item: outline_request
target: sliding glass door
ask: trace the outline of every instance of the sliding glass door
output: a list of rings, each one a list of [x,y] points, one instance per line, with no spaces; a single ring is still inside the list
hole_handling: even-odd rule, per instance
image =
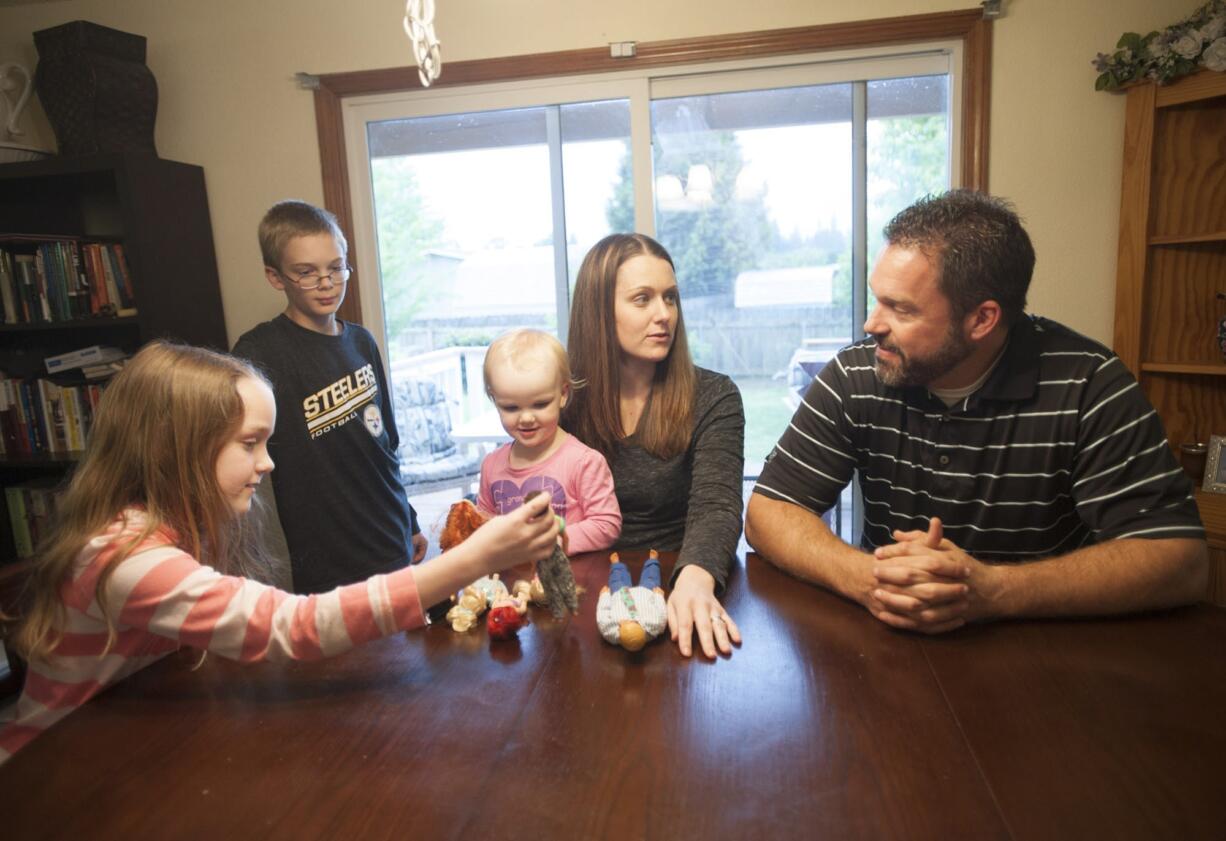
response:
[[[747,416],[746,479],[752,481],[814,374],[838,348],[859,337],[869,301],[865,279],[885,221],[920,195],[949,187],[956,128],[949,105],[955,85],[949,49],[917,54],[876,59],[621,77],[596,84],[579,80],[357,101],[347,117],[355,205],[356,245],[361,266],[378,265],[379,289],[363,286],[363,318],[381,334],[394,381],[416,396],[424,380],[445,418],[409,429],[406,439],[446,437],[455,450],[496,441],[501,433],[481,386],[480,363],[489,340],[509,328],[528,326],[553,331],[565,342],[570,289],[583,254],[608,232],[639,230],[656,236],[674,256],[695,362],[734,377],[744,396]],[[452,450],[439,442],[406,440],[404,456],[439,460]]]

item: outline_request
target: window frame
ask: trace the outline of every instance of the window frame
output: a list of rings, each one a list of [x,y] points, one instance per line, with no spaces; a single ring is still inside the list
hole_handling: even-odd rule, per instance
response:
[[[961,69],[955,76],[961,89],[950,92],[960,104],[953,118],[960,123],[960,142],[955,150],[951,180],[956,186],[988,190],[988,148],[991,70],[992,24],[981,7],[966,10],[686,39],[638,43],[635,57],[614,59],[604,47],[447,63],[442,77],[430,88],[430,93],[446,97],[449,88],[499,82],[520,82],[540,78],[552,85],[559,77],[588,76],[594,81],[623,71],[713,64],[726,61],[732,64],[770,57],[947,41],[960,41]],[[347,99],[422,89],[415,66],[326,74],[312,77],[325,207],[334,213],[350,242],[354,242],[354,198],[350,182],[344,110]],[[363,323],[360,266],[356,266],[339,316],[356,323]]]

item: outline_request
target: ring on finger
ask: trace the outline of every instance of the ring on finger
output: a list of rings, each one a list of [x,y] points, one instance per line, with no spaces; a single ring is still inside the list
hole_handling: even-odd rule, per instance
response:
[[[711,623],[714,624],[715,623],[724,624],[725,622],[723,615],[719,614],[712,614],[710,618]]]

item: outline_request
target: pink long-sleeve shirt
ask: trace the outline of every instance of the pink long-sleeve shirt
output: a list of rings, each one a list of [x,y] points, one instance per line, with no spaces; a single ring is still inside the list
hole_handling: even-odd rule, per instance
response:
[[[611,472],[603,456],[568,433],[561,446],[545,460],[526,468],[513,468],[510,464],[511,444],[505,444],[486,456],[482,464],[478,505],[482,510],[495,514],[506,514],[522,505],[524,497],[533,490],[542,490],[550,495],[553,512],[565,519],[569,553],[573,554],[604,549],[612,545],[620,534],[622,521]]]
[[[155,531],[117,566],[106,584],[107,610],[118,634],[115,644],[106,654],[107,622],[95,594],[96,580],[119,548],[139,533],[145,518],[141,511],[129,510],[83,548],[72,576],[61,588],[67,616],[63,637],[50,655],[30,661],[23,692],[0,732],[0,763],[48,727],[114,683],[184,645],[243,662],[292,659],[307,660],[337,655],[360,643],[425,624],[413,572],[407,568],[318,595],[296,596],[246,578],[220,574],[175,546],[174,535],[165,530]]]

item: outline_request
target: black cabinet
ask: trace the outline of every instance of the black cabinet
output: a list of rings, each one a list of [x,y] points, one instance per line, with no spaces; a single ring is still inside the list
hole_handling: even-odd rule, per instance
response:
[[[13,241],[23,236],[121,244],[130,274],[136,314],[120,318],[107,314],[36,324],[0,324],[0,370],[10,377],[31,378],[45,376],[44,358],[97,344],[118,347],[131,352],[153,338],[167,338],[224,350],[228,349],[203,169],[150,156],[115,154],[84,158],[53,159],[0,166],[0,236]],[[67,478],[77,459],[73,453],[10,454],[0,459],[0,486],[10,486],[33,479]],[[17,562],[7,507],[0,518],[0,608],[21,580],[26,564]]]

